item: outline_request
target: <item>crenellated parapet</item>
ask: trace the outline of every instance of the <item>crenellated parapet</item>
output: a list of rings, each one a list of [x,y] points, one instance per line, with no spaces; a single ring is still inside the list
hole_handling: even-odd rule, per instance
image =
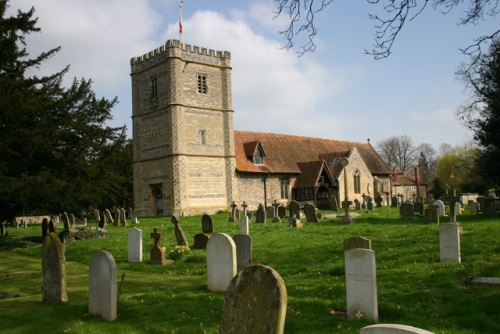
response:
[[[178,40],[168,40],[165,45],[163,45],[141,56],[132,58],[130,62],[132,69],[132,73],[136,73],[152,66],[163,62],[168,58],[180,58],[186,61],[199,62],[216,66],[229,67],[230,65],[231,53],[228,51],[221,51],[209,49],[182,43]]]

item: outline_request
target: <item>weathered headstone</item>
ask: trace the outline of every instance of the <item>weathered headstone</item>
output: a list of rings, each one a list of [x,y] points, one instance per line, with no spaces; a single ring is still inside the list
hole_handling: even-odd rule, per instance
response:
[[[456,262],[461,263],[460,242],[459,224],[455,223],[447,223],[445,224],[441,224],[439,228],[440,248],[440,262]]]
[[[435,223],[439,224],[440,222],[439,209],[437,208],[426,208],[424,212],[424,223],[426,224]]]
[[[213,221],[211,216],[207,214],[203,214],[202,219],[202,232],[205,233],[212,233],[214,232]]]
[[[330,210],[334,211],[338,211],[339,209],[338,202],[336,197],[331,195],[328,199],[329,205]]]
[[[273,209],[272,220],[274,222],[281,222],[281,218],[280,218],[278,213],[278,209],[280,205],[275,199],[274,202],[272,205]]]
[[[398,205],[398,198],[395,196],[394,195],[391,199],[391,207],[397,207]]]
[[[243,215],[240,219],[240,233],[243,234],[249,234],[249,218],[245,215]]]
[[[424,203],[422,202],[415,202],[413,206],[414,213],[417,213],[423,215],[424,213]]]
[[[42,226],[42,240],[45,240],[46,235],[50,233],[49,230],[49,220],[47,218],[43,218],[41,226]],[[4,233],[6,232],[2,231],[3,233],[0,235],[4,235]],[[4,225],[3,223],[2,226]]]
[[[358,199],[355,199],[354,202],[355,206],[355,210],[361,210],[361,204]]]
[[[113,224],[114,226],[118,226],[120,224],[121,220],[121,212],[119,208],[116,208],[114,214],[114,219]]]
[[[174,228],[177,244],[181,246],[189,246],[189,244],[185,235],[181,227],[180,226],[178,218],[176,216],[172,216],[171,222],[174,224]]]
[[[307,222],[315,222],[315,223],[319,222],[319,220],[316,213],[316,209],[314,206],[314,205],[308,203],[306,204],[305,204],[303,209],[306,217]]]
[[[360,334],[434,334],[433,332],[410,326],[403,325],[397,324],[377,324],[375,325],[371,325],[360,329]]]
[[[95,216],[95,220],[99,223],[101,220],[100,213],[98,209],[97,208],[94,212]]]
[[[235,244],[236,250],[237,263],[237,267],[242,267],[250,265],[252,262],[252,237],[246,234],[238,234],[232,237]]]
[[[123,207],[120,211],[121,215],[120,213],[121,221],[121,226],[125,226],[129,225],[127,223],[127,219],[126,212],[124,208]]]
[[[376,207],[382,207],[383,199],[381,196],[377,196],[375,199]]]
[[[240,216],[240,210],[237,208],[236,207],[234,214],[234,222],[239,222],[240,218],[241,214]]]
[[[486,201],[485,203],[486,197],[482,196],[478,196],[476,199],[476,200],[479,204],[479,210],[483,211],[485,207]]]
[[[405,219],[409,219],[414,218],[414,207],[413,203],[407,202],[403,204],[402,204],[400,208],[400,213],[401,217]]]
[[[6,234],[6,228],[5,230],[6,221],[2,221],[1,223],[0,221],[0,235],[3,236]]]
[[[281,204],[278,208],[278,216],[280,219],[284,219],[282,218],[286,217],[286,207],[282,205]]]
[[[352,237],[344,240],[344,251],[353,249],[357,248],[366,249],[372,249],[372,241],[369,239],[359,236],[355,236],[357,237]]]
[[[107,216],[108,215],[104,214],[103,213],[101,221],[99,221],[98,227],[104,229],[107,227]]]
[[[263,223],[265,224],[267,220],[266,210],[265,210],[263,205],[261,204],[259,204],[256,215],[256,223]]]
[[[105,250],[101,250],[94,253],[91,258],[89,269],[89,313],[102,316],[106,321],[112,321],[116,319],[117,315],[117,269],[115,261],[111,253]]]
[[[289,227],[296,228],[302,228],[303,226],[300,219],[297,218],[296,215],[293,215],[293,216],[289,218]]]
[[[128,231],[128,262],[142,262],[143,258],[142,232],[143,231],[135,227]]]
[[[236,253],[236,247],[234,242],[230,236],[224,233],[215,233],[208,241],[206,250],[207,260],[207,273],[208,289],[211,291],[226,291],[231,281],[236,274],[237,270]]]
[[[272,268],[262,265],[251,265],[241,270],[231,282],[226,291],[219,334],[238,334],[242,333],[263,334],[271,333],[276,334],[280,334],[284,333],[284,329],[287,304],[287,294],[284,282],[280,275]]]
[[[76,224],[76,222],[74,214],[70,214],[69,217],[70,226],[75,226]]]
[[[105,209],[104,212],[104,214],[109,222],[114,225],[115,224],[113,218],[109,209]]]
[[[348,318],[365,318],[372,321],[378,322],[378,304],[377,297],[376,274],[375,254],[373,250],[365,248],[351,248],[345,250],[344,254],[345,258],[346,287],[347,303],[347,314]],[[366,242],[359,238],[361,245]],[[352,239],[348,245],[352,243]]]
[[[274,208],[271,206],[267,206],[265,209],[266,214],[266,218],[273,219],[274,217]]]
[[[194,237],[194,244],[192,248],[195,249],[206,249],[207,244],[210,237],[209,235],[201,233],[202,234],[196,234]]]
[[[475,214],[479,213],[479,203],[475,202],[470,202],[469,205],[469,210],[471,213],[475,213]]]
[[[48,233],[43,241],[42,250],[42,262],[43,284],[43,302],[54,304],[66,303],[68,300],[66,285],[66,277],[65,264],[64,247],[60,240],[55,233]]]
[[[294,217],[294,216],[300,219],[300,204],[296,201],[292,200],[289,204],[289,217]]]
[[[367,204],[367,210],[373,210],[373,202],[371,198],[369,198]]]
[[[441,217],[446,216],[445,210],[445,206],[443,202],[442,201],[438,199],[439,200],[434,201],[433,204],[434,205],[438,207],[439,211],[440,218]]]
[[[154,240],[154,244],[150,251],[150,263],[155,264],[163,265],[173,263],[173,261],[171,260],[167,260],[165,257],[165,253],[163,249],[160,245],[160,241],[164,234],[160,233],[160,232],[159,228],[154,228],[154,233],[151,234],[151,238],[155,239]]]
[[[69,230],[70,226],[70,223],[68,214],[65,211],[63,214],[63,225],[65,230]]]
[[[49,233],[54,232],[55,232],[55,223],[53,219],[50,219],[48,226],[48,229]]]
[[[497,218],[496,205],[496,200],[493,198],[485,198],[483,202],[484,202],[484,206],[480,204],[481,211],[483,212],[484,218],[491,219]]]

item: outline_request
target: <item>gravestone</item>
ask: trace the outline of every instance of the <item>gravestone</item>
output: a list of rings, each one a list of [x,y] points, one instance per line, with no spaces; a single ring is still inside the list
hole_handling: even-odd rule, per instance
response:
[[[55,223],[53,219],[50,219],[48,226],[48,229],[49,233],[54,232],[55,234]]]
[[[274,208],[271,206],[267,206],[265,209],[266,214],[266,218],[273,219],[274,217]]]
[[[208,289],[211,291],[226,291],[231,281],[236,274],[237,270],[236,253],[236,247],[234,242],[230,236],[224,233],[216,233],[208,241],[206,250],[207,262],[207,273]]]
[[[344,251],[353,249],[357,248],[366,249],[372,249],[372,241],[369,239],[359,236],[355,236],[357,237],[352,237],[344,240]]]
[[[109,209],[105,209],[104,214],[107,220],[108,221],[114,225],[114,221],[110,211]]]
[[[121,221],[121,226],[125,226],[129,225],[127,223],[127,219],[126,212],[124,208],[123,207],[120,211],[121,215],[120,216],[121,218],[120,223]]]
[[[240,210],[237,208],[236,207],[235,211],[234,215],[235,213],[234,220],[235,218],[234,222],[239,222],[240,218]]]
[[[247,205],[244,200],[242,205],[241,205],[243,210],[242,212],[243,216],[248,216],[247,213],[247,209],[248,205]]]
[[[293,216],[289,218],[289,227],[296,228],[302,228],[303,226],[300,219],[298,219],[294,214]]]
[[[367,203],[367,210],[373,210],[373,202],[370,198]]]
[[[98,222],[102,221],[101,220],[100,214],[99,210],[96,209],[94,212],[95,216],[95,220]]]
[[[397,324],[377,324],[375,325],[371,325],[360,329],[360,334],[434,334],[433,332],[410,326],[403,325]]]
[[[6,221],[2,221],[1,223],[0,221],[0,234],[1,236],[5,236],[6,232],[5,225],[6,225]]]
[[[330,210],[334,211],[338,211],[339,209],[337,198],[334,196],[329,196],[329,198],[328,198]]]
[[[470,202],[469,205],[469,211],[472,213],[478,214],[479,212],[479,203],[475,202]]]
[[[439,211],[440,218],[441,217],[446,216],[445,210],[445,206],[443,202],[442,201],[438,199],[439,200],[434,201],[433,204],[434,205],[438,207]]]
[[[376,322],[378,321],[378,304],[377,297],[376,274],[375,254],[373,250],[365,248],[353,248],[345,249],[344,253],[345,259],[346,286],[347,304],[347,315],[349,319],[364,318]],[[351,239],[348,246],[356,242],[361,246],[366,245],[366,241],[362,239]]]
[[[413,203],[407,202],[403,204],[402,204],[400,208],[400,214],[402,218],[406,219],[410,219],[414,218],[414,207]]]
[[[439,228],[440,248],[440,262],[461,262],[460,245],[460,241],[459,224],[455,223],[447,223],[445,224],[441,224]]]
[[[66,303],[68,300],[66,284],[65,258],[63,245],[55,233],[48,233],[43,241],[42,250],[42,263],[43,285],[43,302],[53,304],[57,304]]]
[[[483,211],[485,207],[486,201],[485,203],[486,197],[482,196],[478,196],[476,199],[476,200],[479,204],[479,210]]]
[[[226,291],[219,334],[238,334],[242,333],[263,334],[280,334],[284,333],[284,329],[287,304],[287,294],[284,282],[280,275],[273,268],[262,265],[251,265],[241,270],[231,282]]]
[[[106,321],[112,321],[116,319],[117,315],[117,269],[115,261],[111,253],[105,250],[101,250],[94,253],[91,258],[89,269],[89,313],[102,316]]]
[[[165,257],[165,253],[163,249],[160,245],[160,241],[164,234],[160,233],[160,232],[159,228],[154,228],[154,232],[150,235],[154,240],[154,244],[151,250],[150,251],[150,263],[153,264],[163,265],[173,263],[173,261],[171,260],[167,260]]]
[[[450,215],[449,223],[455,223],[456,221],[456,215],[457,213],[456,208],[456,204],[458,204],[460,205],[460,197],[458,196],[456,196],[456,192],[455,189],[450,189],[449,196],[450,194],[450,211],[449,209]],[[458,213],[460,212],[460,206],[459,208]]]
[[[69,230],[70,226],[70,223],[68,215],[65,211],[63,214],[63,225],[65,230]]]
[[[267,217],[266,212],[263,205],[261,204],[259,204],[256,215],[256,223],[263,223],[265,224],[267,220]]]
[[[273,205],[272,203],[273,210],[272,221],[277,223],[281,222],[281,218],[280,218],[278,213],[278,209],[280,205],[275,199]]]
[[[114,214],[114,219],[113,224],[114,226],[118,226],[120,224],[121,218],[121,213],[119,209],[117,208],[116,207]]]
[[[391,199],[391,207],[397,207],[398,205],[398,198],[395,196],[394,195]]]
[[[171,222],[174,224],[174,227],[177,244],[181,246],[189,246],[189,244],[185,235],[182,229],[179,224],[179,221],[176,216],[172,216]]]
[[[104,229],[107,227],[107,219],[106,214],[103,214],[102,219],[103,220],[99,221],[98,227]]]
[[[243,234],[249,234],[249,219],[247,216],[243,215],[240,219],[240,233]]]
[[[424,223],[427,224],[435,223],[439,224],[440,222],[439,209],[437,208],[426,208],[424,212]]]
[[[421,202],[415,202],[413,206],[414,213],[417,213],[423,215],[424,213],[424,203],[420,201]]]
[[[497,218],[496,205],[496,200],[493,198],[485,198],[484,201],[484,206],[480,205],[481,210],[483,213],[484,218],[488,219],[492,219]]]
[[[213,221],[211,216],[207,214],[203,214],[202,219],[202,232],[205,233],[212,233],[214,232]]]
[[[308,203],[306,204],[305,204],[303,209],[306,217],[307,222],[312,222],[316,223],[319,222],[318,216],[317,216],[315,207],[314,206],[314,205]]]
[[[252,262],[252,237],[246,234],[238,234],[232,237],[236,248],[237,267],[244,267],[250,265]]]
[[[289,216],[290,218],[295,216],[296,217],[299,219],[300,219],[300,204],[296,201],[292,200],[289,204]]]
[[[46,235],[50,233],[49,230],[49,222],[47,218],[43,218],[41,226],[42,226],[42,240],[45,240]],[[4,235],[4,230],[3,230],[1,235]],[[3,223],[2,226],[4,225]]]
[[[196,234],[194,237],[194,244],[192,248],[195,249],[206,249],[207,244],[209,239],[210,239],[210,236],[206,234],[200,233],[201,234]]]
[[[70,214],[69,217],[70,226],[75,226],[76,224],[76,222],[74,214]]]
[[[355,199],[354,202],[355,206],[355,210],[361,210],[361,204],[358,199]]]
[[[142,232],[143,231],[135,227],[128,231],[128,262],[142,262],[143,258]]]
[[[237,206],[234,201],[233,201],[230,207],[231,207],[231,214],[229,218],[229,222],[233,222],[237,221],[236,218],[236,210]],[[211,233],[210,231],[209,233]]]
[[[377,196],[375,199],[376,207],[382,207],[383,199],[381,196]]]
[[[282,218],[286,217],[286,207],[282,205],[281,204],[278,208],[278,216],[280,219],[284,219]]]

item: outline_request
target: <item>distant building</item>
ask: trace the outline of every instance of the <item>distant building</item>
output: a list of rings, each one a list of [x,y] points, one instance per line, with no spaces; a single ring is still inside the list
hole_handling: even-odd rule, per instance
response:
[[[418,183],[416,175],[419,175],[419,170],[418,165],[415,170],[415,174],[406,173],[400,172],[398,168],[394,168],[392,177],[393,179],[392,183],[393,187],[392,192],[393,196],[402,195],[404,200],[413,200],[415,196],[419,196],[425,200],[427,194],[428,186],[426,183],[422,183],[418,177]]]
[[[190,215],[229,209],[233,201],[239,206],[244,201],[254,211],[260,203],[270,206],[274,201],[285,205],[293,199],[303,204],[311,203],[319,207],[328,207],[329,197],[335,197],[339,203],[344,199],[344,171],[340,163],[341,158],[347,158],[347,192],[351,201],[355,199],[362,200],[363,195],[374,197],[390,194],[390,170],[370,144],[287,135],[233,130],[230,53],[226,51],[215,51],[183,44],[176,40],[169,40],[163,47],[131,60],[132,82],[134,161],[134,211],[137,216]]]

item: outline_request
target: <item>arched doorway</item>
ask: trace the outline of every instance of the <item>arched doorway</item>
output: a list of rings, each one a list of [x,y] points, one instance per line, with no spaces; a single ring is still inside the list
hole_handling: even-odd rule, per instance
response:
[[[315,206],[319,209],[323,210],[327,210],[330,208],[329,199],[329,198],[331,194],[331,188],[329,185],[323,184],[317,188],[316,193],[316,201]]]
[[[153,210],[153,214],[157,216],[162,216],[163,214],[163,193],[161,189],[161,187],[157,186],[152,189],[152,194],[154,199],[153,203],[154,205]]]

